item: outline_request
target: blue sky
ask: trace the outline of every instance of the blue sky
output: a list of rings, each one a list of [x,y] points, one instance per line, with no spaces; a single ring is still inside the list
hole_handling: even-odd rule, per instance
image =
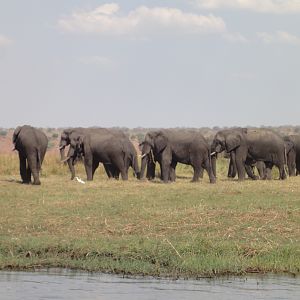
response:
[[[44,127],[85,126],[168,127],[190,127],[284,125],[300,125],[300,0],[226,0],[118,1],[114,2],[81,0],[31,0],[23,1],[0,1],[0,98],[1,110],[0,127],[13,127],[24,123]]]

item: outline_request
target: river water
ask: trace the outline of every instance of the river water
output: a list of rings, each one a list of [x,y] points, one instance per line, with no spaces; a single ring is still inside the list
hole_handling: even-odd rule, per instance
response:
[[[53,269],[49,270],[43,270],[36,272],[20,272],[0,271],[0,300],[13,300],[20,299],[24,300],[43,299],[73,299],[104,300],[108,299],[113,300],[135,300],[170,299],[174,300],[211,299],[228,299],[232,300],[239,299],[300,299],[300,277],[277,276],[273,275],[265,276],[250,276],[239,278],[206,279],[196,280],[174,280],[143,278],[124,278],[119,276],[96,273],[75,272],[68,270]]]

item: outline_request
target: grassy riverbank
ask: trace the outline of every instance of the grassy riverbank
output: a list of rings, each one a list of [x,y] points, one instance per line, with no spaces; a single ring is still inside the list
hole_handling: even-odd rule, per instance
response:
[[[108,181],[102,172],[98,172],[95,180],[84,185],[70,180],[65,166],[61,166],[54,157],[49,157],[45,163],[41,186],[30,186],[19,184],[18,166],[16,156],[0,157],[0,268],[64,267],[118,273],[182,277],[212,276],[226,274],[240,274],[248,272],[281,272],[300,273],[300,177],[291,178],[286,181],[246,181],[242,183],[227,180],[225,176],[225,165],[219,165],[220,174],[217,185],[209,185],[207,176],[200,183],[191,183],[191,169],[183,167],[179,168],[178,173],[179,177],[176,183],[166,185],[159,182],[139,182],[132,178],[127,182]],[[79,176],[85,178],[83,168],[79,167]]]

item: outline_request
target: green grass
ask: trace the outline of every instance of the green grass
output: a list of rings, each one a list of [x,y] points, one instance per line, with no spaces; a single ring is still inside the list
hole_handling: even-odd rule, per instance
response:
[[[241,182],[226,179],[227,162],[218,160],[218,182],[214,185],[209,184],[207,175],[200,183],[191,183],[192,172],[190,167],[180,166],[177,171],[179,178],[176,183],[162,184],[158,179],[153,182],[141,181],[132,178],[127,182],[107,180],[102,168],[97,173],[93,182],[89,182],[84,185],[74,181],[70,181],[67,166],[61,165],[58,158],[51,156],[47,157],[43,167],[42,186],[31,186],[19,184],[17,155],[0,156],[0,269],[22,269],[44,267],[64,267],[125,274],[163,276],[194,278],[201,276],[212,276],[228,274],[243,274],[249,272],[285,272],[299,274],[300,268],[300,177],[291,178],[286,181],[256,181],[248,180]],[[84,179],[85,175],[83,167],[78,165],[78,175]]]

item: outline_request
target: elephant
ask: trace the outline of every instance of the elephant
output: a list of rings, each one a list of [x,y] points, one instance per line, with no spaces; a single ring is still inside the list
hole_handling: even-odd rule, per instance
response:
[[[60,140],[59,147],[61,157],[61,161],[67,161],[71,175],[71,180],[75,178],[75,170],[74,165],[78,157],[79,156],[73,156],[72,159],[65,158],[65,147],[73,143],[75,146],[75,141],[77,141],[80,136],[82,137],[88,134],[108,135],[112,135],[118,138],[122,138],[127,145],[130,152],[129,161],[128,163],[136,170],[138,167],[135,165],[138,163],[136,160],[137,153],[133,145],[127,136],[120,130],[115,129],[97,128],[83,128],[79,127],[75,128],[66,129],[62,132]],[[118,179],[119,177],[119,173],[114,165],[103,163],[104,167],[107,174],[109,178],[113,178]]]
[[[28,125],[24,125],[16,128],[13,134],[13,138],[14,150],[17,150],[19,154],[20,170],[21,179],[24,184],[28,184],[31,183],[31,174],[33,177],[33,185],[40,185],[41,183],[39,178],[40,174],[41,168],[48,145],[48,139],[46,135],[40,130],[36,128],[32,127]]]
[[[267,129],[258,129],[236,128],[231,129],[220,130],[215,136],[213,141],[212,148],[214,152],[219,153],[225,150],[229,153],[234,165],[235,165],[238,173],[238,180],[244,180],[245,176],[245,168],[249,169],[249,165],[248,161],[263,161],[266,166],[266,174],[270,173],[274,164],[279,168],[280,179],[286,179],[286,175],[284,167],[286,161],[285,154],[285,144],[283,138],[271,130]]]
[[[147,168],[146,177],[148,180],[152,180],[155,179],[156,161],[158,161],[158,158],[153,155],[153,151],[151,150],[145,157]],[[175,182],[175,174],[173,171],[172,174],[170,172],[169,180],[173,182],[174,180]],[[160,179],[163,180],[162,175],[162,171],[161,169],[160,175]],[[141,143],[140,146],[141,148],[143,145],[143,143]],[[201,179],[203,176],[203,172],[202,171],[202,176],[201,178],[201,173],[200,175]],[[143,172],[144,174],[144,171]]]
[[[259,178],[254,174],[254,170],[255,166],[258,171],[259,177],[261,179],[271,179],[271,173],[267,171],[265,164],[263,161],[256,161],[252,160],[248,157],[245,162],[245,170],[249,178],[251,178],[255,180]],[[235,166],[231,158],[230,158],[229,162],[228,171],[227,177],[231,178],[235,178],[237,173],[236,167]]]
[[[87,180],[89,181],[93,180],[94,174],[101,161],[105,165],[110,165],[118,174],[120,173],[123,180],[128,180],[128,170],[130,166],[132,166],[137,177],[139,177],[139,170],[136,151],[134,147],[127,137],[123,138],[118,137],[111,133],[104,134],[99,132],[81,134],[75,138],[71,136],[69,152],[67,158],[64,160],[74,160],[79,155],[84,157],[84,164],[87,176]]]
[[[296,176],[300,174],[300,135],[290,135],[284,137],[284,140],[286,144],[287,165],[288,167],[289,176]]]
[[[164,130],[152,131],[147,133],[143,142],[142,143],[142,163],[140,177],[143,178],[145,169],[149,159],[149,154],[152,153],[155,161],[159,162],[161,169],[161,177],[163,182],[174,181],[176,177],[175,173],[175,169],[178,162],[181,163],[191,165],[194,170],[194,175],[192,181],[198,181],[202,168],[204,167],[208,173],[211,184],[216,182],[212,169],[211,162],[209,145],[203,136],[199,133],[187,130],[163,129]]]

